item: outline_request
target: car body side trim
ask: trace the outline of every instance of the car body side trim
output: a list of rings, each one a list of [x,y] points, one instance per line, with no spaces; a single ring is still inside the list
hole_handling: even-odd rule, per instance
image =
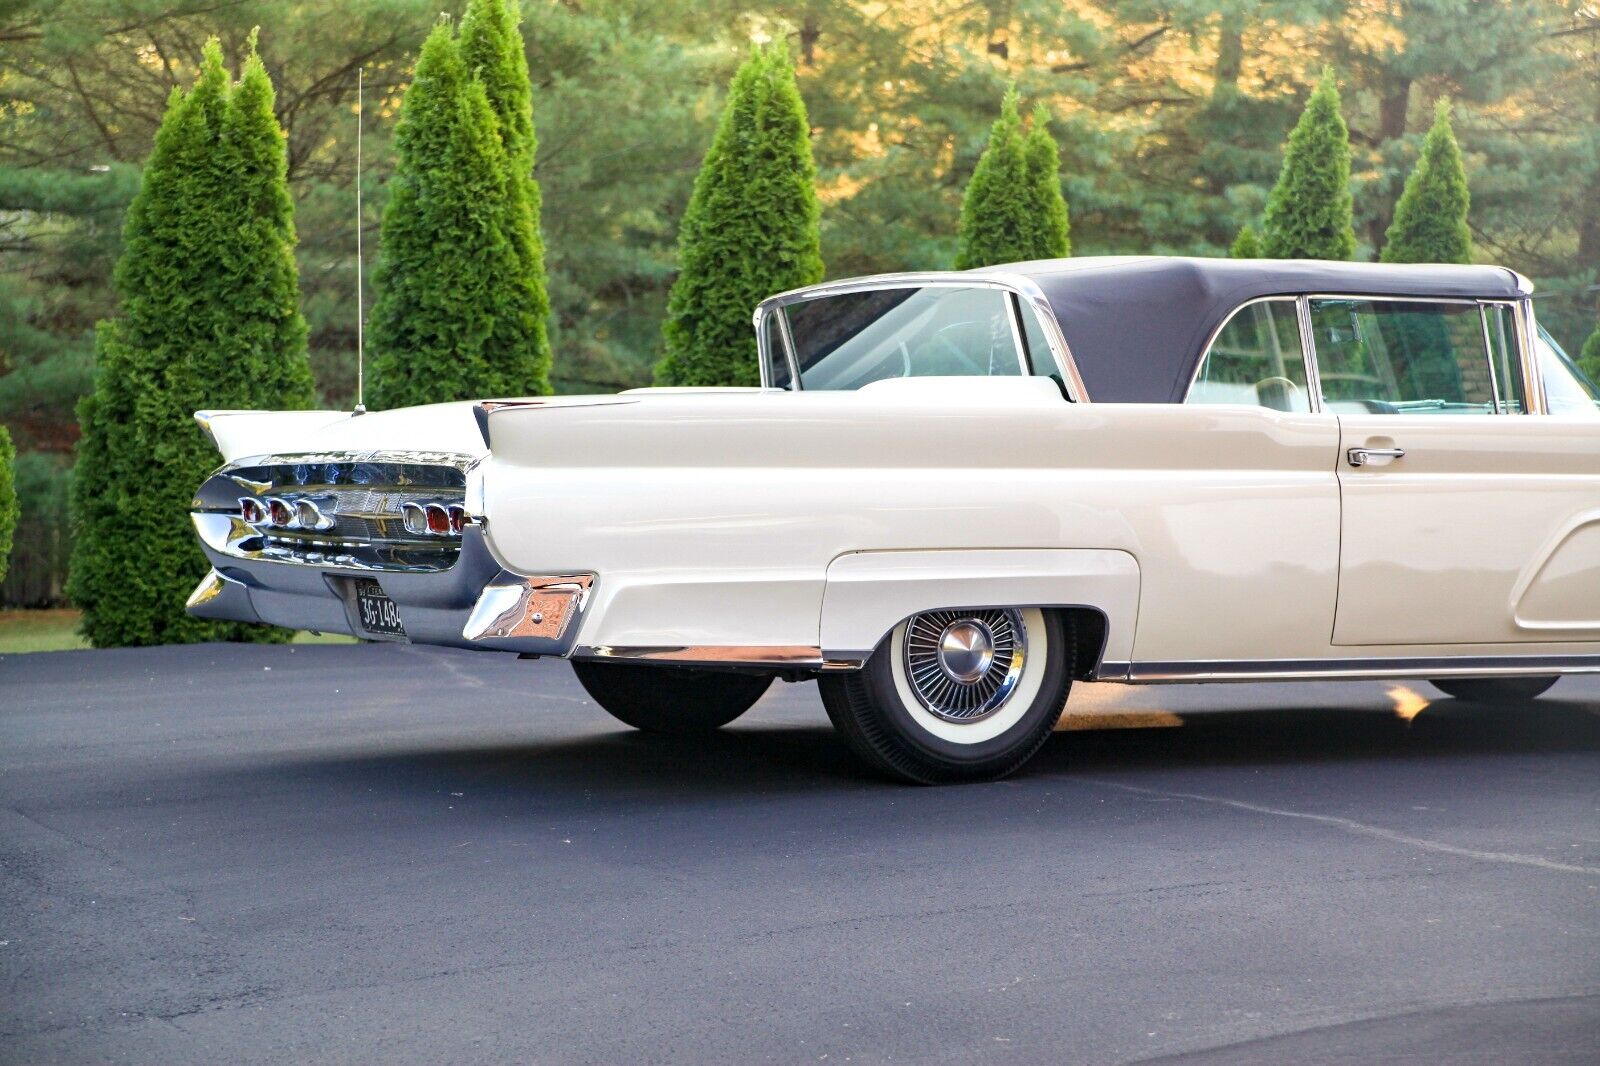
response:
[[[1124,663],[1102,662],[1095,676],[1097,680],[1137,683],[1290,680],[1524,676],[1545,674],[1600,673],[1600,655],[1512,655],[1504,656],[1469,656],[1270,660],[1228,660]]]
[[[661,665],[724,667],[794,668],[832,671],[860,669],[864,664],[861,660],[825,658],[820,647],[803,645],[759,645],[609,646],[577,646],[570,656],[576,659],[628,660]]]

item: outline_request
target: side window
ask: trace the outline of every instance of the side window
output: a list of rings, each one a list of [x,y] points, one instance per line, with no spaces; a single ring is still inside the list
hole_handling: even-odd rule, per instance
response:
[[[1540,326],[1535,343],[1538,367],[1546,397],[1547,408],[1551,414],[1574,416],[1593,419],[1600,418],[1600,386],[1579,368],[1549,333]]]
[[[1017,349],[1005,291],[984,287],[931,286],[916,288],[897,287],[849,292],[809,299],[787,306],[788,322],[796,347],[803,388],[810,390],[851,390],[885,378],[928,376],[1014,376],[1022,374],[1022,355]]]
[[[1324,409],[1332,412],[1475,414],[1495,413],[1495,395],[1482,315],[1476,303],[1370,300],[1342,298],[1311,300],[1311,321]]]
[[[762,350],[766,365],[769,388],[789,389],[792,385],[790,369],[779,320],[784,312],[781,307],[775,307],[766,314],[762,324]]]
[[[1265,407],[1286,412],[1308,412],[1310,407],[1305,375],[1305,362],[1294,299],[1273,299],[1250,303],[1236,310],[1216,336],[1201,363],[1186,402],[1193,404],[1240,404]]]

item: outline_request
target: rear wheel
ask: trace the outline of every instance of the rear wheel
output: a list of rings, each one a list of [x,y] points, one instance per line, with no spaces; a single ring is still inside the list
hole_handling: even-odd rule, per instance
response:
[[[1070,685],[1073,657],[1071,625],[1059,615],[1031,608],[936,610],[912,617],[895,628],[860,671],[822,676],[819,685],[830,719],[859,757],[879,772],[902,781],[927,784],[1001,778],[1019,768],[1048,739],[1062,711]]]
[[[772,676],[684,668],[645,666],[600,660],[572,660],[573,669],[582,686],[597,703],[618,720],[643,731],[667,734],[689,734],[712,731],[734,720],[750,708],[772,684]]]
[[[1549,689],[1558,679],[1557,675],[1534,677],[1498,678],[1460,678],[1432,680],[1431,684],[1446,694],[1459,699],[1486,704],[1501,704],[1514,703],[1534,699]]]

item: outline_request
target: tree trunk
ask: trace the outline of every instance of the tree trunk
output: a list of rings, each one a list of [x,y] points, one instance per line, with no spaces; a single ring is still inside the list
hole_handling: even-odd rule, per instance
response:
[[[815,66],[815,48],[821,32],[814,12],[808,11],[801,26],[799,33],[800,55],[800,65],[807,68]]]
[[[1600,162],[1589,175],[1579,207],[1580,214],[1576,269],[1580,271],[1591,270],[1600,271]],[[1596,45],[1594,53],[1595,79],[1592,83],[1595,89],[1594,102],[1594,120],[1596,127],[1600,129],[1600,45]],[[1596,295],[1596,313],[1600,316],[1600,294]]]
[[[1216,97],[1230,91],[1236,92],[1241,75],[1244,52],[1242,39],[1244,19],[1236,14],[1227,14],[1221,20],[1218,33],[1213,96]]]
[[[1379,108],[1379,131],[1376,149],[1380,154],[1392,142],[1404,136],[1406,132],[1412,82],[1410,78],[1387,71],[1382,78]],[[1386,232],[1393,219],[1393,213],[1404,182],[1403,176],[1388,179],[1376,192],[1381,206],[1369,223],[1368,236],[1375,258],[1381,251]]]

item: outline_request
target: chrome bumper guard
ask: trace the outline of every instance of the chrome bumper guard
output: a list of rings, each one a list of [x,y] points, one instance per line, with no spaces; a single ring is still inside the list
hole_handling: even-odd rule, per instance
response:
[[[377,580],[385,594],[396,603],[408,642],[565,657],[573,651],[595,578],[592,574],[525,576],[505,571],[493,557],[478,525],[463,530],[459,557],[448,569],[432,571],[379,570],[366,567],[319,566],[265,559],[243,559],[222,550],[222,542],[200,529],[202,546],[212,567],[189,598],[186,610],[195,617],[266,624],[384,640],[384,636],[365,632],[355,611],[353,582],[357,579]],[[194,514],[197,527],[216,516]]]

